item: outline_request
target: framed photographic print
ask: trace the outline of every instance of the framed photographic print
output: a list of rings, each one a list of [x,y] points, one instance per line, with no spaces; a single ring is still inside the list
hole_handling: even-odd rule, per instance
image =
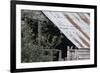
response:
[[[67,69],[85,68],[96,67],[97,65],[97,7],[92,5],[85,5],[71,4],[51,3],[42,2],[24,1],[11,1],[11,72],[17,72],[36,71],[50,70]]]

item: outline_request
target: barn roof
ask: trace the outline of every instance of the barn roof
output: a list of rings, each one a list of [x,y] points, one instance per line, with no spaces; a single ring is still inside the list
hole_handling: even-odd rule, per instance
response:
[[[90,46],[89,42],[90,44],[90,35],[89,37],[90,33],[90,15],[87,13],[83,13],[69,12],[61,12],[47,11],[42,11],[48,18],[50,20],[56,25],[65,36],[79,48],[89,48]]]

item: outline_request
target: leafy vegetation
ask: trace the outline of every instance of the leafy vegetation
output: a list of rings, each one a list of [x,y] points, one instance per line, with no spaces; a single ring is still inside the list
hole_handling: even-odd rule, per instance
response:
[[[40,49],[47,49],[54,48],[55,45],[56,47],[57,41],[59,41],[58,44],[59,43],[61,39],[59,38],[61,38],[60,35],[60,31],[45,17],[41,11],[24,10],[21,10],[21,49],[22,47],[21,51],[22,49],[21,53],[22,55],[21,59],[22,57],[22,62],[32,62],[47,61],[51,61],[50,54],[49,55],[46,59],[44,56],[43,55],[43,50]],[[42,58],[44,57],[44,59]]]

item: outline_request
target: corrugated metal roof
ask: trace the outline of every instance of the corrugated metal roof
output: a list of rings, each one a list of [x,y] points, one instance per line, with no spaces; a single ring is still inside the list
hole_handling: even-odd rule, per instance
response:
[[[50,20],[58,27],[65,36],[79,48],[89,48],[90,46],[89,42],[90,44],[90,15],[87,13],[80,13],[72,12],[74,13],[70,12],[61,12],[47,11],[42,11],[49,19]]]

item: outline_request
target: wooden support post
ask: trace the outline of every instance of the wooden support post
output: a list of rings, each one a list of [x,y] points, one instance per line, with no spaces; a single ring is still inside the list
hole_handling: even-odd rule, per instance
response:
[[[38,45],[41,46],[41,21],[39,19],[38,26]]]

